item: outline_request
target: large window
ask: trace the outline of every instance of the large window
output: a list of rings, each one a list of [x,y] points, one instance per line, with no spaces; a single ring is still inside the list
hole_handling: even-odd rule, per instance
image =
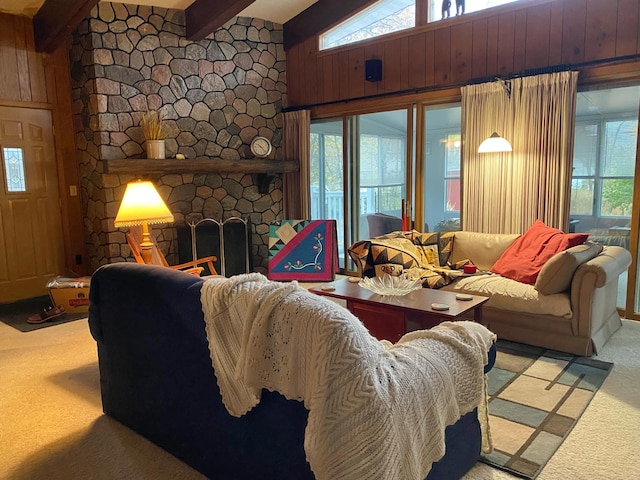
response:
[[[623,88],[578,92],[571,199],[571,209],[572,225],[579,230],[591,233],[593,238],[604,243],[613,243],[628,247],[628,235],[623,234],[630,226],[637,137],[638,119],[637,109],[640,96],[640,87],[621,87]],[[616,235],[614,230],[619,230],[622,234]]]
[[[415,26],[415,0],[381,0],[368,8],[358,13],[321,36],[321,49],[327,49],[402,30]]]
[[[614,245],[629,248],[630,240],[638,122],[638,107],[640,99],[640,87],[633,86],[578,92],[577,105],[570,214],[570,230],[589,233],[589,240],[606,245]],[[627,279],[626,274],[620,277],[617,307],[624,308]]]
[[[464,14],[478,11],[514,2],[518,0],[469,0],[465,2],[465,0],[429,0],[429,22],[431,22]]]
[[[516,0],[380,0],[369,7],[355,14],[320,36],[320,49],[322,50],[336,47],[415,27],[416,23],[416,3],[424,4],[427,11],[427,22],[433,22],[518,1]]]

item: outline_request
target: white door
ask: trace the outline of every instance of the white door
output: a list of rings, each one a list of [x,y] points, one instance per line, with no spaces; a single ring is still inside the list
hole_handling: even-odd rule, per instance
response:
[[[46,283],[52,278],[64,272],[64,252],[59,192],[52,129],[51,113],[47,110],[7,107],[0,107],[0,304],[47,294]]]

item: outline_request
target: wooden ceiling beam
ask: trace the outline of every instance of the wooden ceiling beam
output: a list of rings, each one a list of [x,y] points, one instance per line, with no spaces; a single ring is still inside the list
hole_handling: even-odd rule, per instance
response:
[[[319,0],[284,24],[284,38],[285,50],[302,42],[308,38],[318,34],[345,18],[354,14],[378,0]]]
[[[194,41],[202,40],[235,16],[254,2],[256,0],[197,0],[185,10],[186,24],[186,33],[187,39]]]
[[[72,33],[78,25],[84,18],[88,17],[93,7],[98,4],[99,0],[46,0],[33,18],[34,33],[36,50],[39,52],[44,52],[51,53],[61,42],[66,41],[71,37]]]

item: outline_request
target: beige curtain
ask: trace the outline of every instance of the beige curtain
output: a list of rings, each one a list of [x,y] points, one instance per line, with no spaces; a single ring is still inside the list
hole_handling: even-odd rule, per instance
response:
[[[283,124],[283,159],[288,160],[295,160],[299,162],[300,167],[299,171],[284,174],[283,183],[283,214],[285,219],[309,219],[311,214],[310,201],[310,110],[300,110],[285,113]]]
[[[494,233],[521,233],[537,219],[557,228],[564,229],[568,228],[575,120],[577,72],[560,72],[470,86],[462,88],[463,188],[463,230]],[[478,145],[494,131],[511,141],[513,153],[477,153]]]

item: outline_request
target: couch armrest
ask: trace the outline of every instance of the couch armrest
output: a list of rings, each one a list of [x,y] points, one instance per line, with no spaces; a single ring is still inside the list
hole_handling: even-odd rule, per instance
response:
[[[617,314],[616,305],[618,281],[621,274],[627,270],[631,263],[631,255],[626,249],[616,246],[605,246],[603,250],[599,255],[579,266],[573,277],[571,285],[571,304],[573,312],[572,328],[575,335],[590,336],[601,328],[611,315]]]

